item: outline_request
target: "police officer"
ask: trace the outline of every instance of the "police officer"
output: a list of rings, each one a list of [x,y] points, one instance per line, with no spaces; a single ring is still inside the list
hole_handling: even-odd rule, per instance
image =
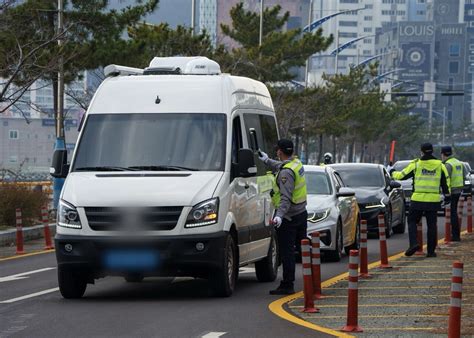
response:
[[[441,156],[442,160],[445,165],[448,172],[450,178],[451,196],[451,223],[452,241],[460,241],[460,230],[458,216],[457,212],[459,199],[460,199],[462,191],[464,187],[464,179],[465,175],[464,168],[463,164],[457,159],[453,156],[452,148],[449,146],[444,146],[441,150]]]
[[[333,160],[333,155],[330,153],[328,152],[324,154],[323,159],[324,157],[324,162],[320,164],[323,165],[328,165],[333,163],[332,158]]]
[[[280,255],[283,267],[283,279],[280,284],[276,289],[269,291],[273,295],[285,295],[294,293],[295,267],[295,248],[303,238],[307,238],[306,184],[303,165],[296,157],[293,157],[294,148],[292,140],[280,139],[277,145],[277,154],[279,161],[270,159],[264,152],[260,152],[259,157],[274,174],[275,178],[273,188],[272,201],[275,207],[276,211],[273,219],[273,223],[276,228],[279,246]]]
[[[420,248],[417,242],[417,224],[421,219],[424,213],[428,227],[428,235],[427,246],[428,248],[427,257],[437,257],[435,252],[437,233],[437,212],[440,208],[440,186],[447,202],[450,200],[449,183],[449,177],[446,168],[442,162],[433,156],[433,146],[429,143],[424,143],[421,147],[421,158],[414,160],[400,172],[394,170],[389,168],[392,177],[397,180],[405,180],[413,177],[413,192],[411,200],[408,218],[409,236],[409,246],[404,255],[411,256]]]

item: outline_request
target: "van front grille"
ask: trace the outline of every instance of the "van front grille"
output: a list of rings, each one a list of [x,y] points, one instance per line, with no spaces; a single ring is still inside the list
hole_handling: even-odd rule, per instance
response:
[[[85,207],[85,211],[88,222],[91,229],[97,231],[127,231],[136,230],[159,231],[170,230],[174,229],[177,224],[182,211],[183,207],[156,207],[134,208],[102,207]]]

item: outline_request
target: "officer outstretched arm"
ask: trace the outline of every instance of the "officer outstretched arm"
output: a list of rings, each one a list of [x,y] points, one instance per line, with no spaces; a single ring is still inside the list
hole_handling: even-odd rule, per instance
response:
[[[281,165],[282,167],[283,162],[276,160],[271,159],[265,152],[260,151],[259,158],[273,173],[277,173],[280,169]]]
[[[391,177],[396,180],[406,180],[414,177],[414,175],[416,167],[416,162],[419,160],[417,159],[411,162],[410,162],[408,166],[406,167],[401,171],[390,170]]]

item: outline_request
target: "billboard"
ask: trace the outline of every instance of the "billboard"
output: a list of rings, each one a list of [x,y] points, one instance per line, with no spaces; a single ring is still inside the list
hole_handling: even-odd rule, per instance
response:
[[[429,79],[430,77],[432,66],[431,47],[430,43],[410,42],[401,44],[402,56],[399,67],[401,68],[400,77],[406,80],[420,80]]]

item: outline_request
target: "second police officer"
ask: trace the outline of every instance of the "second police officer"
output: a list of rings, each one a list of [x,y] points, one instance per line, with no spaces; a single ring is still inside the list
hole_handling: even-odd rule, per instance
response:
[[[425,143],[421,145],[421,158],[413,160],[409,165],[399,172],[389,168],[392,177],[397,180],[405,180],[413,177],[413,192],[410,204],[408,219],[409,241],[409,246],[404,255],[411,256],[420,248],[417,242],[417,224],[421,219],[424,214],[426,218],[428,229],[427,252],[427,257],[437,257],[435,252],[437,236],[437,211],[441,208],[440,189],[442,189],[446,202],[450,203],[449,176],[445,166],[441,161],[433,156],[433,146],[429,143]]]
[[[271,169],[275,176],[273,188],[272,202],[276,210],[273,219],[273,223],[276,228],[280,254],[283,267],[283,278],[279,286],[275,289],[269,292],[273,295],[285,295],[294,293],[295,267],[296,260],[295,253],[295,247],[299,245],[300,240],[307,237],[307,212],[306,207],[307,191],[303,165],[300,160],[293,156],[294,148],[292,140],[280,139],[277,144],[277,155],[280,161],[270,159],[267,154],[260,152],[259,158],[264,162],[267,167]]]

